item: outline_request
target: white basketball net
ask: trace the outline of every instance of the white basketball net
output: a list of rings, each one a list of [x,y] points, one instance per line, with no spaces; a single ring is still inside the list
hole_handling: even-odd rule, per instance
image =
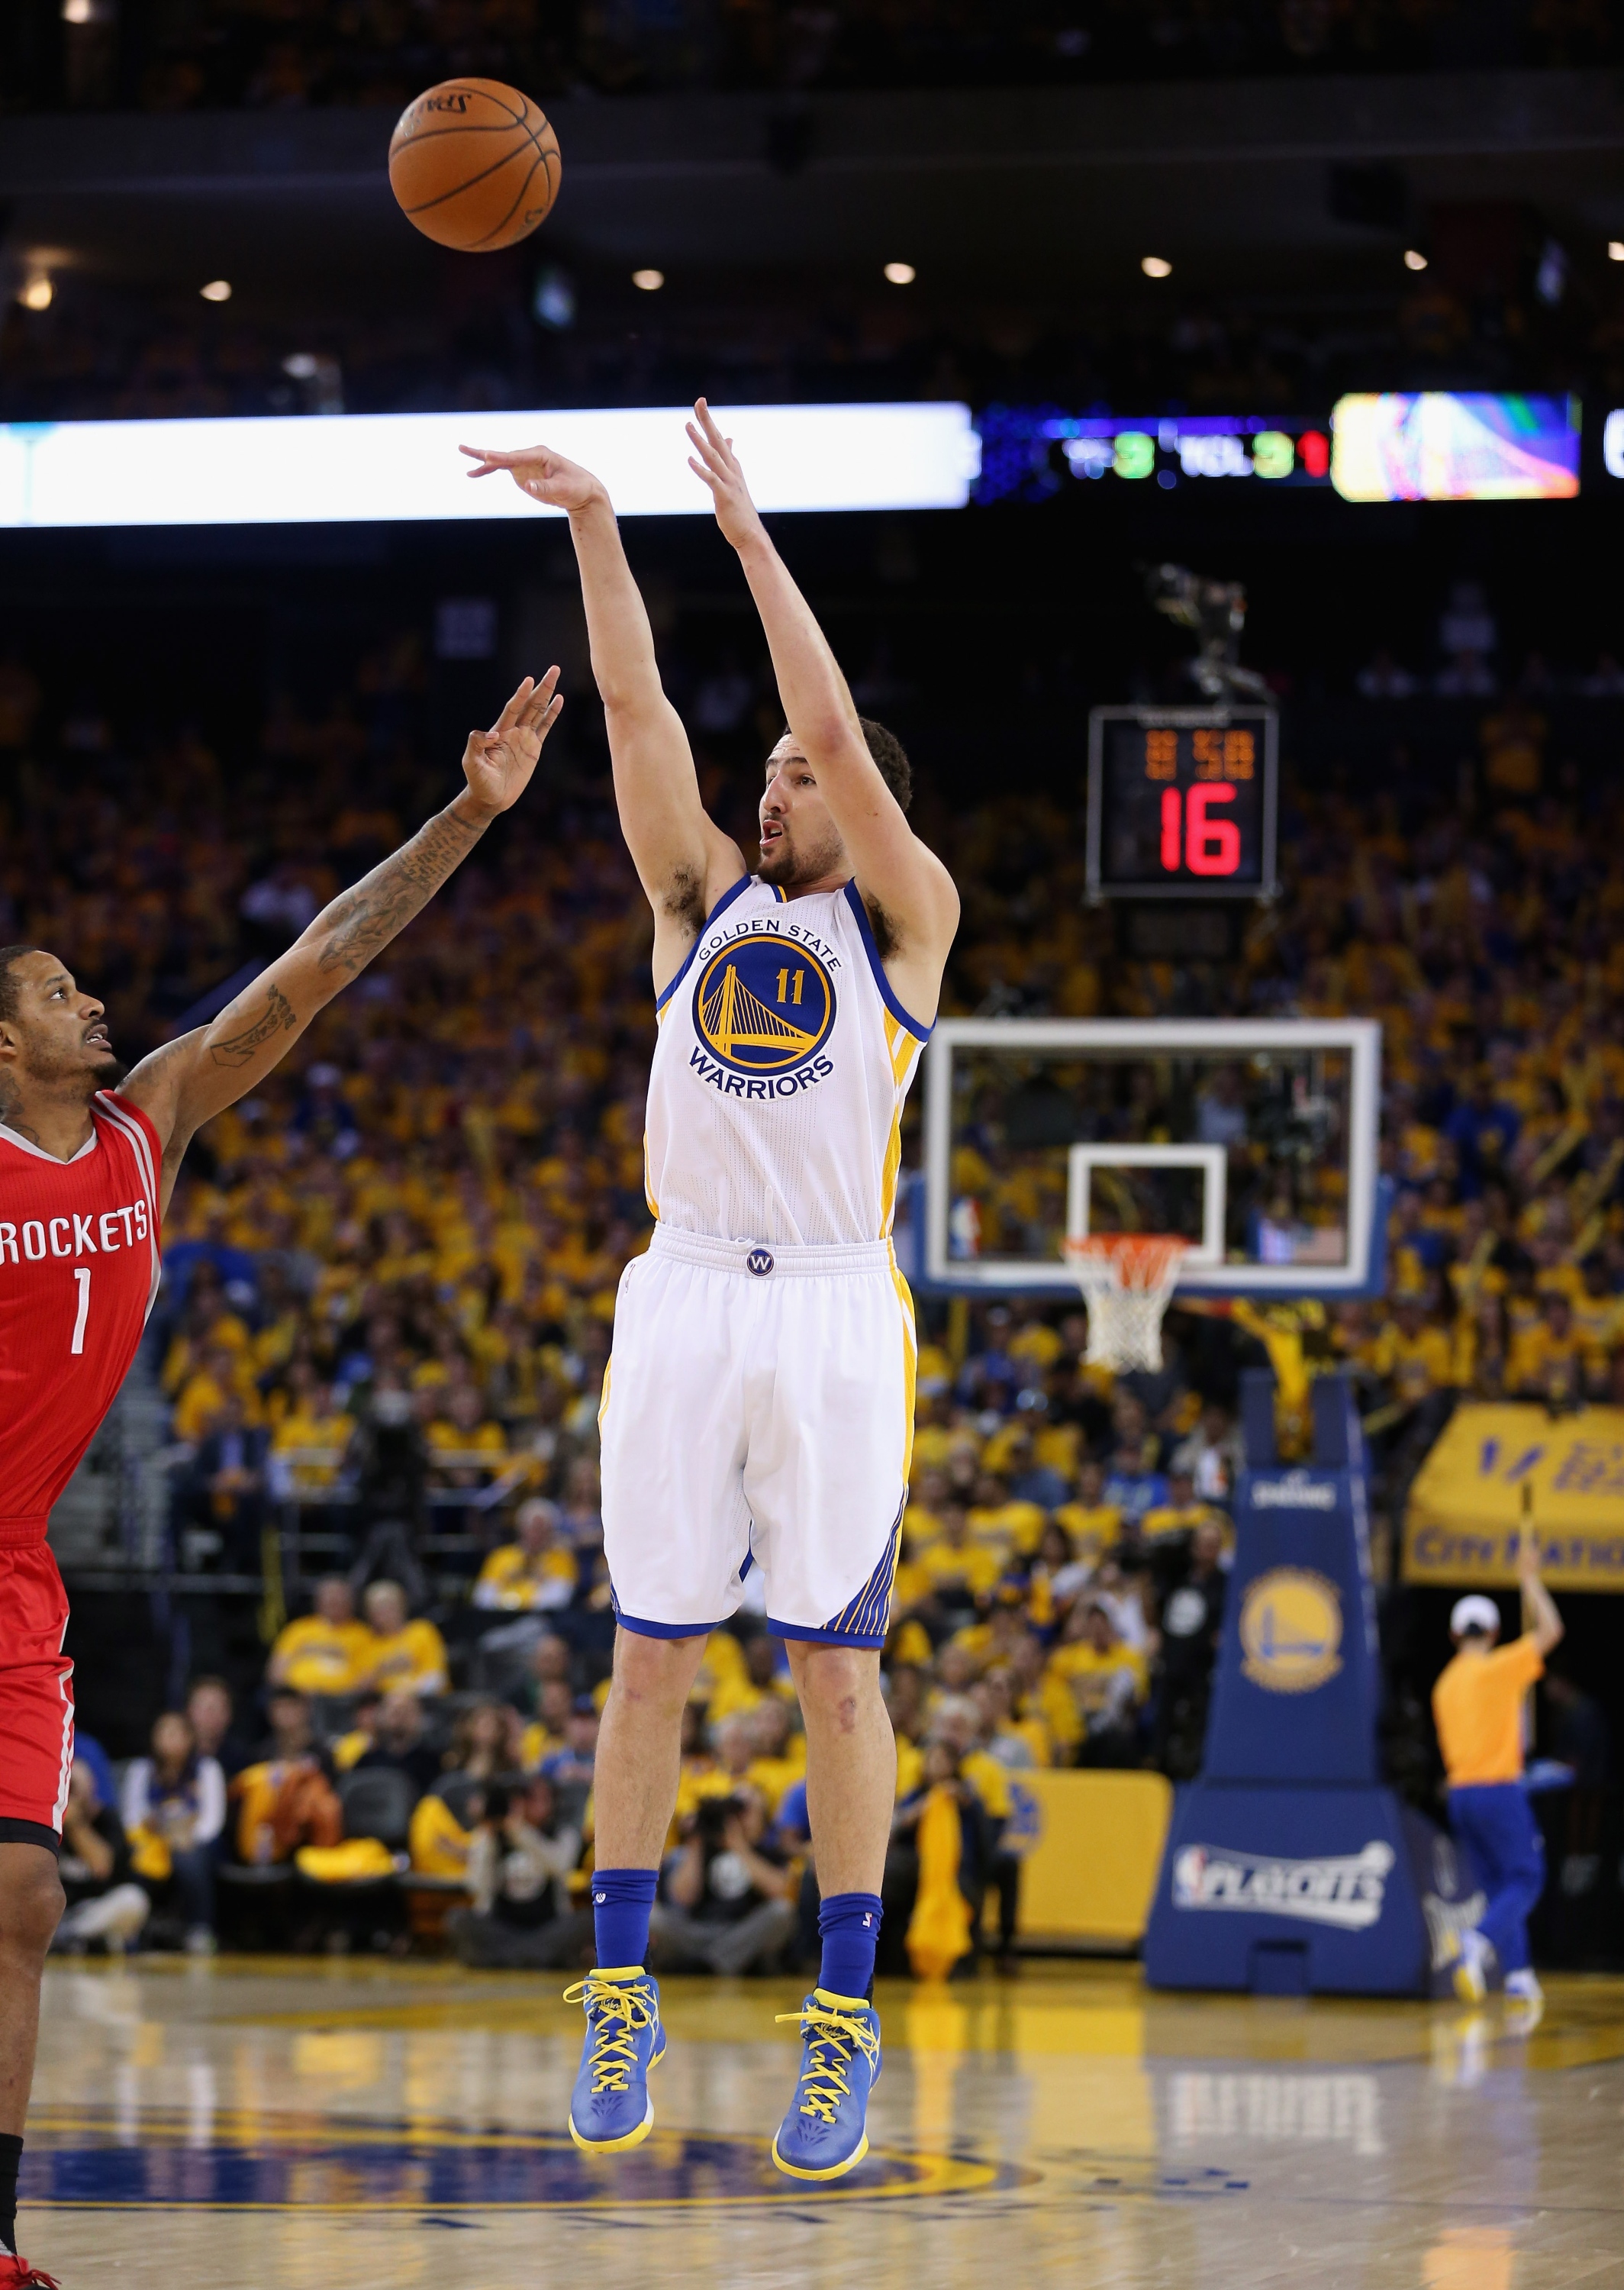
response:
[[[1064,1249],[1087,1304],[1088,1331],[1085,1361],[1120,1373],[1139,1369],[1157,1371],[1163,1364],[1160,1327],[1190,1242],[1174,1236],[1101,1233],[1067,1238]]]

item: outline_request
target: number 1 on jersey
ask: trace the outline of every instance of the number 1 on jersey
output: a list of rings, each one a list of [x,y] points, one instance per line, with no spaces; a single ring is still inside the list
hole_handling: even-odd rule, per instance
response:
[[[77,1310],[70,1348],[71,1355],[80,1356],[84,1353],[84,1338],[89,1309],[92,1275],[88,1266],[75,1269],[74,1277],[79,1290]]]

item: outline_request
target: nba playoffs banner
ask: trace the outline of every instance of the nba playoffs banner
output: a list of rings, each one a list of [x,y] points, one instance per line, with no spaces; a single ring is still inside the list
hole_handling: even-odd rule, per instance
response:
[[[1404,1523],[1404,1578],[1414,1583],[1509,1587],[1515,1583],[1525,1489],[1531,1489],[1544,1577],[1553,1589],[1624,1591],[1624,1409],[1593,1407],[1555,1419],[1540,1405],[1508,1404],[1459,1406],[1414,1481]]]

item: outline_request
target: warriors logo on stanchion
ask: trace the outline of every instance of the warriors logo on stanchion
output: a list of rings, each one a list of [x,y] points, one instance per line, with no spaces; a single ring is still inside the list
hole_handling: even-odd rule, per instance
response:
[[[1240,1619],[1244,1675],[1253,1683],[1273,1693],[1309,1693],[1340,1672],[1342,1626],[1340,1594],[1336,1584],[1320,1573],[1305,1568],[1276,1567],[1256,1578],[1245,1590]]]

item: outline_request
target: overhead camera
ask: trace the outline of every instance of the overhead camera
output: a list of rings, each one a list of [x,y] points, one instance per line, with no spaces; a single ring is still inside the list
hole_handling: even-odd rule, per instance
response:
[[[1195,630],[1199,642],[1196,657],[1183,665],[1204,699],[1221,701],[1244,695],[1252,700],[1268,698],[1263,677],[1238,664],[1238,649],[1246,618],[1246,592],[1243,583],[1213,580],[1172,563],[1144,568],[1148,597],[1154,608],[1180,626]]]

